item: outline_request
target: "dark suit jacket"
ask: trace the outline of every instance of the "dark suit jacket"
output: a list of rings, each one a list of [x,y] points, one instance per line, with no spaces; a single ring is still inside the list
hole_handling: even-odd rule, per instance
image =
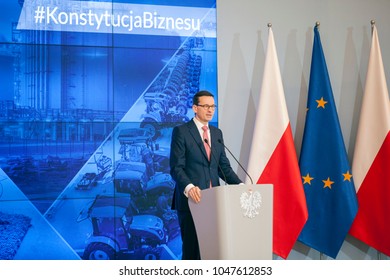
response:
[[[229,160],[226,156],[224,146],[218,140],[223,141],[222,131],[214,126],[209,125],[211,140],[211,158],[209,162],[204,145],[204,144],[196,125],[193,120],[182,125],[178,126],[173,129],[170,154],[170,164],[171,174],[176,183],[176,187],[172,204],[172,208],[181,211],[189,211],[188,200],[184,194],[184,190],[187,185],[191,183],[203,189],[209,188],[211,179],[212,186],[220,186],[219,178],[221,178],[229,184],[238,184],[242,182],[231,168]]]

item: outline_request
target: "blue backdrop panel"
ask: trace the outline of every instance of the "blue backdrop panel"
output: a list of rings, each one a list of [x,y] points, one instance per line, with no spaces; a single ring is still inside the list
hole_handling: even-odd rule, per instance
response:
[[[172,127],[192,118],[192,95],[200,89],[206,89],[217,94],[216,13],[215,1],[122,1],[21,1],[13,0],[0,3],[0,249],[0,259],[181,259],[181,237],[176,212],[170,209],[174,184],[169,172],[169,150]]]

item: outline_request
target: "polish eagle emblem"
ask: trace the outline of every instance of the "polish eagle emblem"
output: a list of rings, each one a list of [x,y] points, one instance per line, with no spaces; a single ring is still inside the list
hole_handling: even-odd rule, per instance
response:
[[[258,209],[261,207],[262,199],[260,192],[256,191],[255,192],[249,191],[250,192],[245,192],[241,194],[240,198],[241,208],[243,211],[244,216],[249,218],[253,218],[259,214]]]

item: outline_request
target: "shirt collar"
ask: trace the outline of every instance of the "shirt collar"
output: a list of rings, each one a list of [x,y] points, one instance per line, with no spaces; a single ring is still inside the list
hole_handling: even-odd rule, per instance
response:
[[[202,127],[205,125],[203,124],[197,119],[196,118],[195,116],[193,119],[195,124],[200,132],[201,130],[202,132]],[[208,124],[207,125],[208,127]]]

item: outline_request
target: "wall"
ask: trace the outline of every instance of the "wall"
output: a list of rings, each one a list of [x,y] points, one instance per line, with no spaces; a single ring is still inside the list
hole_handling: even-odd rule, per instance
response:
[[[287,0],[243,0],[239,1],[229,0],[217,0],[217,13],[218,77],[219,109],[218,113],[220,126],[224,132],[225,142],[245,167],[248,160],[253,128],[261,86],[268,35],[268,22],[272,24],[284,87],[286,100],[297,152],[299,156],[304,124],[311,58],[313,36],[313,28],[319,20],[321,40],[327,64],[342,131],[351,163],[352,159],[364,85],[371,42],[371,19],[376,21],[386,75],[390,78],[390,46],[389,25],[390,1],[384,0],[367,1],[363,0],[326,1],[312,0],[291,1]],[[389,259],[389,258],[348,235],[336,259]],[[288,259],[328,259],[317,251],[297,242],[293,250]],[[231,159],[233,166],[242,179],[245,175]]]

